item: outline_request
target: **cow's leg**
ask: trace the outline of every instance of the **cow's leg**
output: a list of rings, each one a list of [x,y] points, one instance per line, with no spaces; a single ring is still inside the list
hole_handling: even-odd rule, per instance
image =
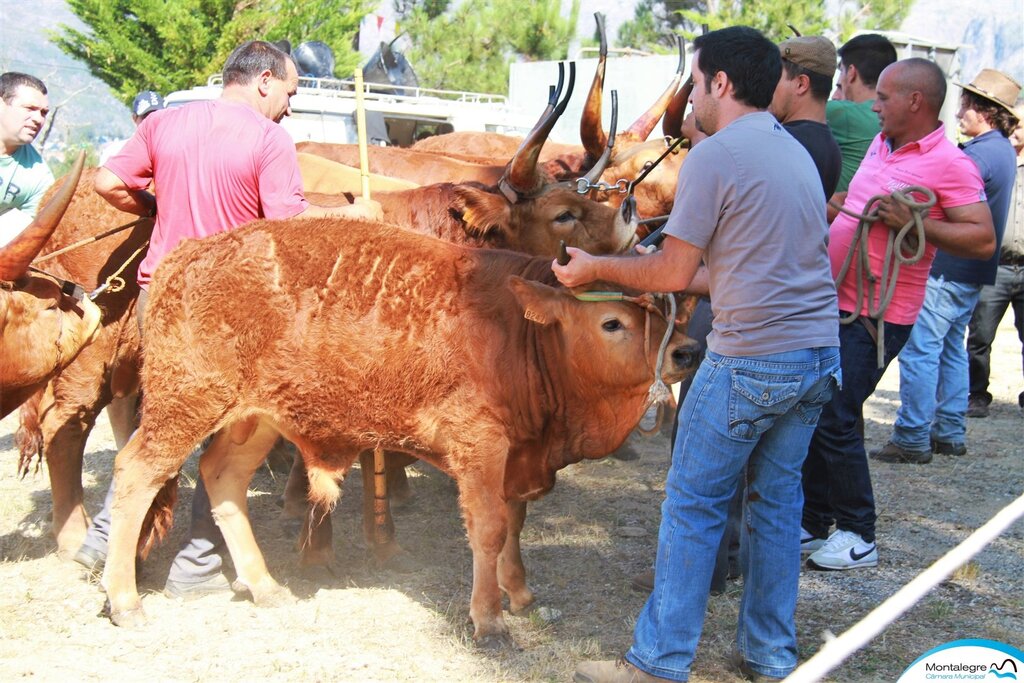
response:
[[[310,504],[304,517],[302,529],[298,544],[301,567],[321,567],[330,568],[335,557],[333,545],[333,528],[331,516],[332,509],[328,506]]]
[[[39,427],[42,435],[43,451],[51,487],[52,509],[52,532],[56,538],[59,555],[64,558],[72,558],[84,542],[90,521],[83,504],[84,494],[82,482],[83,459],[87,436],[94,425],[96,416],[102,408],[102,388],[99,382],[85,382],[78,385],[73,392],[62,391],[63,387],[58,387],[55,395],[55,383],[51,382],[47,387],[39,407]],[[64,373],[75,373],[73,364]],[[74,401],[70,396],[74,392]]]
[[[283,496],[284,505],[281,515],[283,519],[303,519],[307,516],[308,480],[306,469],[302,457],[296,452],[289,474]]]
[[[406,467],[418,460],[407,454],[399,452],[386,452],[387,489],[389,501],[397,508],[401,507],[412,499],[413,495],[409,485]]]
[[[119,451],[124,448],[132,434],[138,426],[138,418],[137,403],[138,393],[135,392],[122,397],[115,397],[106,407],[107,416],[111,426],[116,447]]]
[[[267,570],[264,559],[255,541],[249,520],[246,493],[253,474],[264,460],[276,441],[278,433],[274,427],[254,417],[221,430],[200,459],[200,471],[210,499],[212,514],[223,535],[238,575],[238,581],[249,590],[257,606],[273,606],[293,601],[291,595],[272,578]]]
[[[359,456],[362,476],[363,496],[363,528],[368,551],[375,566],[384,567],[403,551],[395,539],[395,531],[387,491],[382,493],[377,491],[373,451],[362,451]],[[390,458],[385,457],[385,467],[390,471]],[[389,480],[386,474],[385,481]],[[381,519],[377,519],[379,513]]]
[[[508,513],[508,527],[504,545],[498,559],[498,580],[502,590],[508,595],[510,612],[517,615],[523,613],[534,601],[534,595],[526,584],[524,567],[521,554],[520,537],[526,516],[527,506],[526,501],[508,501],[506,505]]]
[[[508,510],[498,491],[503,480],[502,468],[481,466],[459,476],[460,504],[464,517],[473,558],[473,586],[470,607],[470,616],[475,627],[474,638],[479,646],[490,648],[511,646],[511,639],[502,615],[501,594],[498,581],[498,557],[506,542],[508,526]],[[474,460],[478,463],[503,463],[505,459],[483,454]]]
[[[172,443],[160,440],[140,428],[116,457],[114,476],[115,484],[107,558],[101,583],[107,594],[111,620],[115,625],[129,627],[143,625],[146,621],[137,589],[135,557],[143,524],[157,493],[174,477],[190,453],[192,444],[183,447],[181,438]],[[169,513],[169,509],[155,511]]]

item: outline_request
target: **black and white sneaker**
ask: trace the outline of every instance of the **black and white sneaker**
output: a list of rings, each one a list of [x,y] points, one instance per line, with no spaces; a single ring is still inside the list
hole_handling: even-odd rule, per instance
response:
[[[812,569],[825,570],[846,570],[856,568],[877,566],[878,560],[877,546],[874,542],[868,543],[857,533],[845,530],[836,530],[829,538],[820,549],[810,555],[807,560],[807,566]]]
[[[827,539],[815,536],[801,527],[800,548],[801,546],[801,557],[805,557],[819,550],[825,544]]]

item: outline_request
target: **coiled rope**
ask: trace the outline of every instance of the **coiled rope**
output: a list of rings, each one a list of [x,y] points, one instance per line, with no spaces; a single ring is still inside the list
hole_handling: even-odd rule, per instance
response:
[[[934,192],[924,186],[911,186],[888,195],[881,194],[870,197],[861,214],[834,204],[831,205],[841,212],[859,220],[853,242],[835,279],[837,288],[845,278],[856,254],[856,300],[853,312],[839,320],[841,324],[850,324],[860,319],[876,341],[878,368],[883,368],[885,355],[884,315],[895,293],[900,266],[917,264],[923,256],[926,246],[924,227],[925,212],[937,203]],[[880,276],[872,273],[869,255],[869,236],[872,226],[880,220],[877,204],[888,196],[909,208],[911,219],[895,233],[887,227],[887,244]],[[870,322],[861,318],[861,310],[867,310],[867,317],[875,321],[877,328]],[[918,202],[910,195],[915,192],[924,196],[926,200]]]

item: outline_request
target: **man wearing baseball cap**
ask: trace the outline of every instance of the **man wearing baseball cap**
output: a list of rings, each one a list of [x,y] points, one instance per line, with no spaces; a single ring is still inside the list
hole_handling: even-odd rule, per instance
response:
[[[933,454],[961,456],[966,454],[966,414],[968,407],[968,358],[964,341],[966,328],[972,316],[983,286],[995,283],[1016,167],[1016,154],[1008,138],[1016,126],[1017,120],[1013,107],[1022,87],[1008,76],[994,69],[983,69],[971,83],[962,85],[958,115],[960,131],[971,138],[961,148],[976,165],[981,175],[996,237],[996,252],[986,260],[960,258],[939,249],[929,272],[923,305],[904,348],[898,357],[900,370],[900,404],[889,442],[881,449],[872,453],[873,458],[884,462],[926,464],[933,459]]]
[[[819,171],[826,200],[834,193],[840,176],[842,160],[840,149],[826,121],[826,106],[831,90],[837,62],[837,52],[832,42],[821,36],[800,36],[786,40],[779,45],[783,68],[769,110],[807,150]]]

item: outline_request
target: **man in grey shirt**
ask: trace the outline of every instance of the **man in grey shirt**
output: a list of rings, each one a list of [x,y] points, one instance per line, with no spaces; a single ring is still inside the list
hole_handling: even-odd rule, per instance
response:
[[[653,590],[636,624],[633,644],[621,662],[583,662],[574,673],[577,682],[687,680],[702,628],[712,571],[729,504],[744,470],[749,477],[744,596],[740,608],[735,664],[744,672],[782,678],[797,665],[795,611],[800,562],[801,465],[822,405],[829,399],[839,374],[837,302],[826,247],[827,228],[820,178],[806,150],[766,111],[782,71],[779,49],[753,28],[735,27],[706,34],[695,41],[693,102],[698,128],[711,136],[692,150],[680,172],[675,204],[661,251],[637,257],[594,257],[573,248],[567,266],[552,265],[561,283],[573,287],[600,280],[653,291],[680,291],[690,286],[702,258],[706,262],[714,319],[707,352],[683,404],[663,505]]]

